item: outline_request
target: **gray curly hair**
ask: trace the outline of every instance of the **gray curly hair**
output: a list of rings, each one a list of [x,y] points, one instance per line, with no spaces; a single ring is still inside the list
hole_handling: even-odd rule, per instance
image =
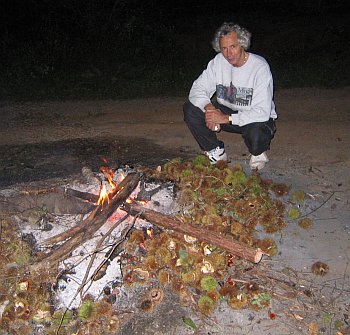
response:
[[[212,45],[214,49],[216,52],[220,52],[220,44],[219,42],[221,37],[233,32],[237,33],[237,37],[240,44],[243,48],[244,50],[248,50],[250,46],[251,34],[251,33],[244,28],[239,25],[232,22],[224,22],[216,31],[214,37],[212,41]]]

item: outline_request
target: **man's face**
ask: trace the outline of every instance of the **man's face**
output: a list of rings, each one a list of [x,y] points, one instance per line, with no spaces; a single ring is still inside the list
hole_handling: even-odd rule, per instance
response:
[[[225,58],[231,65],[236,66],[241,66],[244,62],[244,50],[239,43],[237,37],[237,33],[233,32],[231,32],[226,35],[221,37],[219,41],[220,48],[221,52]]]

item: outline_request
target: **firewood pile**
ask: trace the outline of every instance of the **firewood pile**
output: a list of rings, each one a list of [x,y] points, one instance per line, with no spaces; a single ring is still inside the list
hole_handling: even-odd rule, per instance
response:
[[[7,298],[1,300],[1,327],[7,330],[20,329],[22,334],[30,334],[31,327],[39,325],[59,334],[115,334],[120,324],[118,306],[123,292],[136,287],[152,285],[148,298],[141,302],[141,309],[148,312],[161,302],[168,288],[177,294],[181,303],[188,305],[208,316],[212,314],[223,299],[231,309],[251,308],[256,311],[269,306],[275,292],[262,283],[264,276],[259,270],[261,260],[276,255],[277,247],[275,241],[267,235],[280,231],[285,225],[285,206],[279,198],[290,191],[286,185],[263,179],[258,174],[246,175],[240,165],[229,167],[225,162],[212,167],[205,156],[200,155],[190,161],[175,159],[156,169],[143,168],[114,170],[104,167],[99,175],[84,172],[88,186],[83,183],[56,187],[52,190],[68,201],[86,205],[85,212],[72,215],[58,215],[42,209],[36,220],[25,218],[25,210],[2,219],[2,236],[1,255],[7,282],[1,282],[0,293]],[[13,242],[18,235],[22,237],[20,242]],[[16,225],[18,229],[7,229]]]

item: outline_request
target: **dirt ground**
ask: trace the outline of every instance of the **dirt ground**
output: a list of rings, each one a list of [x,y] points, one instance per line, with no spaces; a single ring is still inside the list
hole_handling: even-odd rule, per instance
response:
[[[269,309],[278,316],[272,321],[267,312],[235,311],[222,307],[213,317],[205,320],[174,301],[170,294],[156,310],[147,315],[136,312],[124,325],[118,334],[309,334],[310,323],[316,321],[320,334],[332,334],[349,326],[350,278],[350,112],[350,87],[335,90],[317,89],[295,89],[277,91],[275,98],[278,114],[277,131],[268,154],[270,161],[268,165],[261,173],[262,177],[287,184],[294,190],[304,190],[308,195],[309,199],[302,212],[315,222],[310,230],[303,230],[296,224],[290,224],[281,234],[277,235],[279,254],[271,259],[265,259],[258,266],[263,267],[269,264],[276,272],[292,268],[294,281],[305,283],[299,287],[316,292],[310,304],[298,299],[276,303]],[[87,166],[97,172],[105,157],[112,168],[126,164],[131,166],[136,165],[157,166],[174,157],[191,157],[200,151],[182,120],[182,105],[186,98],[164,98],[124,101],[79,101],[28,103],[0,103],[0,191],[22,183],[52,182],[50,180],[70,179],[80,174],[82,167]],[[248,173],[248,153],[239,135],[219,133],[219,137],[224,141],[232,164],[239,163]],[[322,261],[329,265],[329,274],[319,277],[310,272],[311,265],[317,261]],[[191,317],[199,327],[196,332],[181,321],[183,316]]]

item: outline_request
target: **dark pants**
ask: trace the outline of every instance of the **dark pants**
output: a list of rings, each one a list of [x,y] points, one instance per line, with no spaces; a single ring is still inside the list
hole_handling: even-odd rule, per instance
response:
[[[273,119],[270,119],[265,122],[256,122],[241,126],[229,124],[221,124],[220,126],[221,130],[233,133],[241,134],[248,149],[252,155],[258,155],[268,150],[276,129],[275,123]],[[209,151],[221,145],[222,142],[218,140],[216,132],[212,131],[206,126],[205,119],[205,113],[199,108],[195,106],[189,101],[183,105],[184,120],[198,144],[203,151]],[[225,106],[221,105],[215,101],[211,102],[225,114],[230,115],[238,112],[232,110]]]

